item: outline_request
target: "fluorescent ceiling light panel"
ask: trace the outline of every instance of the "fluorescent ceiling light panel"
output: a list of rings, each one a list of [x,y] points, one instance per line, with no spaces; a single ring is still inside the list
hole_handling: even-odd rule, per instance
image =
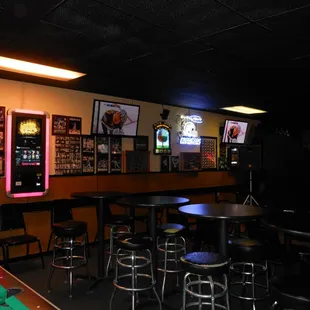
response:
[[[225,107],[221,109],[225,110],[239,113],[248,114],[258,114],[267,113],[267,111],[257,109],[244,106],[233,106],[231,107]]]
[[[31,75],[46,78],[58,80],[63,81],[67,81],[81,77],[86,75],[86,74],[68,70],[58,68],[29,62],[19,60],[0,56],[0,70],[3,70],[18,73]]]

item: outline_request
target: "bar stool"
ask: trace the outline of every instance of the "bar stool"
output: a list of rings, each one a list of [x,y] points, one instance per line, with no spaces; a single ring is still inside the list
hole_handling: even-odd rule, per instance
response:
[[[109,245],[105,252],[108,256],[108,260],[106,268],[106,276],[108,276],[109,272],[112,268],[112,257],[116,256],[116,252],[115,241],[117,241],[121,235],[127,235],[131,232],[131,228],[130,225],[132,221],[130,217],[126,215],[110,215],[106,220],[108,224],[106,224],[106,226],[110,226],[110,232]],[[121,230],[118,229],[123,229]]]
[[[176,273],[177,277],[176,282],[176,286],[179,287],[179,273],[183,271],[180,267],[180,254],[185,256],[186,252],[186,242],[183,236],[186,232],[186,227],[180,224],[167,223],[169,224],[164,224],[158,227],[157,250],[164,253],[164,259],[158,261],[159,266],[163,265],[162,267],[158,267],[157,270],[163,273],[163,277],[161,295],[162,301],[164,301],[165,285],[166,281],[167,273]],[[176,266],[173,268],[168,267],[168,262],[173,262]],[[160,243],[163,238],[164,243]],[[173,256],[173,258],[169,257]]]
[[[229,261],[225,258],[221,257],[219,254],[210,252],[193,252],[187,254],[181,258],[182,267],[186,273],[184,277],[183,286],[183,305],[181,310],[185,310],[190,307],[197,306],[201,309],[203,305],[211,306],[212,310],[218,308],[230,310],[230,305],[228,289],[228,280],[227,275],[229,271]],[[198,301],[187,302],[187,293],[192,297],[198,298]],[[224,297],[226,306],[216,303],[217,299],[223,299]],[[222,283],[218,281],[214,281],[213,277],[221,277],[222,275],[224,282]],[[203,287],[208,288],[209,294],[203,293]],[[192,280],[192,277],[197,277],[197,280]],[[198,290],[193,290],[198,287]]]
[[[234,281],[230,283],[231,287],[238,286],[243,288],[242,294],[238,294],[230,292],[230,295],[242,300],[252,301],[252,306],[253,310],[256,310],[256,301],[267,299],[269,292],[268,262],[264,258],[264,245],[257,240],[241,238],[231,239],[229,243],[231,252],[232,260],[230,267],[230,274],[232,275],[237,274],[242,276],[242,281]],[[256,282],[256,277],[259,275],[265,275],[265,285]],[[262,288],[265,292],[262,297],[257,296],[256,292],[257,288]],[[247,286],[251,286],[251,296],[249,297],[245,296]]]
[[[113,282],[114,288],[110,301],[110,310],[112,310],[113,300],[117,289],[129,292],[132,294],[132,309],[134,310],[137,302],[138,292],[152,290],[159,303],[159,309],[161,310],[162,308],[161,302],[155,288],[156,283],[153,272],[152,263],[152,255],[150,250],[152,247],[152,239],[144,234],[137,234],[133,235],[119,237],[119,248],[116,254],[116,259],[115,278]],[[119,267],[132,270],[131,272],[124,274],[120,274]],[[138,286],[138,284],[142,279],[146,280],[150,283],[144,286]],[[140,268],[145,268],[149,267],[150,273],[148,275],[144,269],[143,273],[138,272]],[[145,251],[147,256],[138,256],[136,251]],[[131,278],[131,283],[129,284],[121,280]],[[119,255],[126,253],[128,255]]]
[[[48,292],[52,291],[51,290],[51,282],[55,269],[61,269],[66,270],[67,275],[66,275],[69,280],[69,297],[72,298],[73,274],[73,270],[80,267],[84,267],[88,276],[90,276],[87,265],[88,261],[87,256],[87,249],[88,245],[87,240],[87,226],[85,222],[79,221],[63,221],[65,222],[55,223],[53,227],[53,232],[55,236],[55,242],[53,248],[53,258],[51,264],[50,263],[51,269],[48,278]],[[79,248],[83,248],[83,255],[75,255],[73,252]],[[81,241],[75,239],[80,237],[84,237],[82,241]],[[61,252],[61,256],[57,255]]]

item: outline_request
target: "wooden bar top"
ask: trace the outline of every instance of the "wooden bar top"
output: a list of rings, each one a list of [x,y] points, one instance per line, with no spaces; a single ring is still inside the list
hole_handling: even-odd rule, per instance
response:
[[[34,290],[28,286],[16,277],[4,269],[5,268],[0,267],[0,285],[7,289],[10,288],[20,288],[25,291],[15,297],[20,300],[24,305],[30,309],[51,310],[61,310],[58,308],[38,293]]]

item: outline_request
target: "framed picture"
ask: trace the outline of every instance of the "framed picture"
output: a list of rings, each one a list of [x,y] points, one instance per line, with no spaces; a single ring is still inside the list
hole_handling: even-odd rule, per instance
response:
[[[6,111],[5,107],[1,106],[0,107],[0,128],[5,128],[5,109]]]
[[[169,172],[170,170],[170,160],[169,156],[163,155],[163,157],[162,155],[160,159],[161,165],[161,172]]]
[[[136,136],[134,139],[134,150],[137,151],[148,151],[149,147],[148,136]]]
[[[171,156],[171,172],[175,172],[179,171],[179,168],[180,160],[179,156]]]
[[[199,171],[201,168],[201,153],[197,152],[182,152],[180,153],[181,165],[181,170],[184,171]]]
[[[67,116],[57,115],[52,115],[52,135],[67,135],[67,134],[68,128],[67,130],[68,124],[68,118]]]
[[[211,137],[201,136],[200,152],[201,154],[201,169],[204,170],[216,170],[217,168],[217,138],[215,137]]]
[[[80,117],[68,117],[68,135],[81,135],[82,131],[82,118]]]

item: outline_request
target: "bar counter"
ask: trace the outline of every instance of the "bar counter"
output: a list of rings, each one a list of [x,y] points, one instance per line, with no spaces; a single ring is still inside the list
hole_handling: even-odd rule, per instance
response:
[[[90,191],[116,191],[141,194],[145,194],[152,193],[153,196],[159,194],[181,196],[189,198],[192,203],[211,203],[215,202],[215,193],[220,192],[220,199],[235,199],[233,193],[237,184],[235,179],[231,172],[227,171],[205,171],[201,172],[156,173],[132,174],[100,175],[85,176],[50,177],[50,188],[47,196],[22,199],[10,199],[5,194],[5,179],[0,179],[0,198],[1,204],[14,203],[22,203],[22,205],[27,233],[37,236],[41,239],[43,251],[46,251],[51,229],[51,206],[46,202],[58,199],[70,199],[73,192]],[[95,206],[90,205],[86,205],[78,208],[73,208],[73,218],[87,222],[90,242],[94,241],[97,231],[97,219]],[[26,254],[26,246],[18,246],[10,250],[10,258],[21,257]],[[112,212],[116,214],[124,213],[124,208],[116,205],[112,205]],[[0,232],[0,238],[8,236],[19,232],[15,231],[13,232]],[[36,244],[30,246],[30,254],[36,254],[38,251]]]

